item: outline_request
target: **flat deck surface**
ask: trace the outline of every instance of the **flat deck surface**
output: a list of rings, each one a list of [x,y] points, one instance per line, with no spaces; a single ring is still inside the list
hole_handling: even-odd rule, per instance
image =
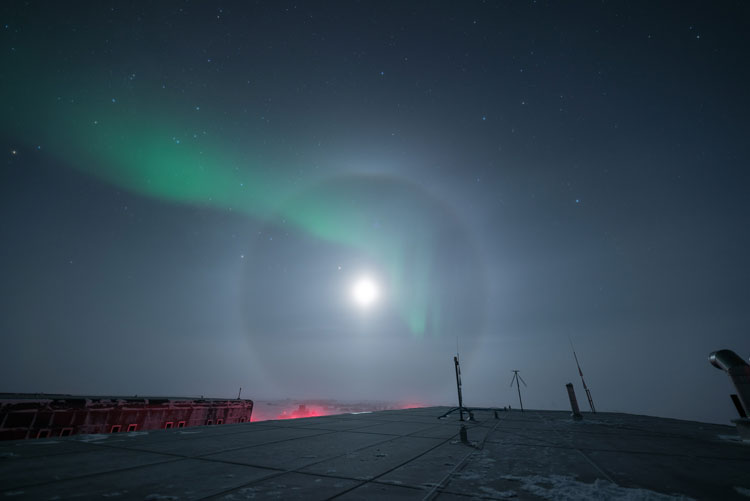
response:
[[[462,443],[457,412],[441,420],[447,406],[312,418],[105,435],[91,435],[0,443],[0,491],[6,499],[218,499],[231,500],[272,498],[295,499],[548,499],[750,499],[750,444],[740,442],[734,427],[634,415],[606,413],[586,414],[583,421],[573,421],[565,411],[498,411],[498,420],[492,411],[475,411],[476,422],[465,422],[468,440]]]

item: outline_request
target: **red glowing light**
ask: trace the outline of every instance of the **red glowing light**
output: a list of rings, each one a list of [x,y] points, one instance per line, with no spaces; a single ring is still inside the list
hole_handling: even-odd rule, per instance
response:
[[[346,404],[334,401],[318,401],[314,403],[299,403],[299,401],[277,401],[263,403],[257,402],[253,410],[252,421],[281,420],[315,417],[357,412],[371,412],[381,410],[391,410],[415,408],[425,406],[417,401],[409,401],[405,403],[398,403]],[[282,406],[280,412],[278,406]]]
[[[284,410],[274,419],[293,419],[311,417],[323,416],[337,413],[335,409],[325,409],[319,406],[313,405],[300,404],[297,409],[291,411]]]

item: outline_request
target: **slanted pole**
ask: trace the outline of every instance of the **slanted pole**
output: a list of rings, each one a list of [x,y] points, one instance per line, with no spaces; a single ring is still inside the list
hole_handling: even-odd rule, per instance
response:
[[[511,381],[510,386],[512,387],[513,383],[515,382],[517,386],[519,401],[521,412],[523,412],[523,408],[521,395],[520,388],[520,382],[523,382],[526,387],[526,384],[518,373],[519,373],[519,370],[513,370],[514,374],[514,375]]]
[[[460,417],[460,421],[464,421],[463,415],[462,392],[461,387],[460,368],[459,363],[458,356],[454,356],[454,361],[456,377],[457,386],[458,402]]]
[[[523,408],[521,395],[520,388],[520,384],[517,377],[516,382],[518,392],[520,408],[521,412],[525,411],[524,410]]]

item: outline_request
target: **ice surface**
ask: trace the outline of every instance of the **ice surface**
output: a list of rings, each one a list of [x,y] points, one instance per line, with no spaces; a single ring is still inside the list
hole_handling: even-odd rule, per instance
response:
[[[75,439],[82,442],[93,442],[97,441],[104,440],[110,437],[112,435],[104,434],[90,434],[86,435],[80,435]]]
[[[537,475],[525,476],[505,475],[501,478],[520,482],[522,489],[545,499],[591,501],[605,499],[627,501],[677,501],[689,501],[694,499],[680,495],[667,495],[646,489],[621,487],[606,480],[597,479],[592,483],[581,482],[570,476],[564,475],[555,475],[545,476]]]

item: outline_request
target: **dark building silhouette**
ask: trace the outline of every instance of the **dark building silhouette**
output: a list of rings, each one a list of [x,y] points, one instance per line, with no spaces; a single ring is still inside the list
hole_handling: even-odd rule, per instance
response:
[[[80,396],[41,394],[0,394],[0,440],[59,437],[80,434],[94,434],[127,432],[249,422],[253,408],[253,400],[203,399],[159,397]]]

